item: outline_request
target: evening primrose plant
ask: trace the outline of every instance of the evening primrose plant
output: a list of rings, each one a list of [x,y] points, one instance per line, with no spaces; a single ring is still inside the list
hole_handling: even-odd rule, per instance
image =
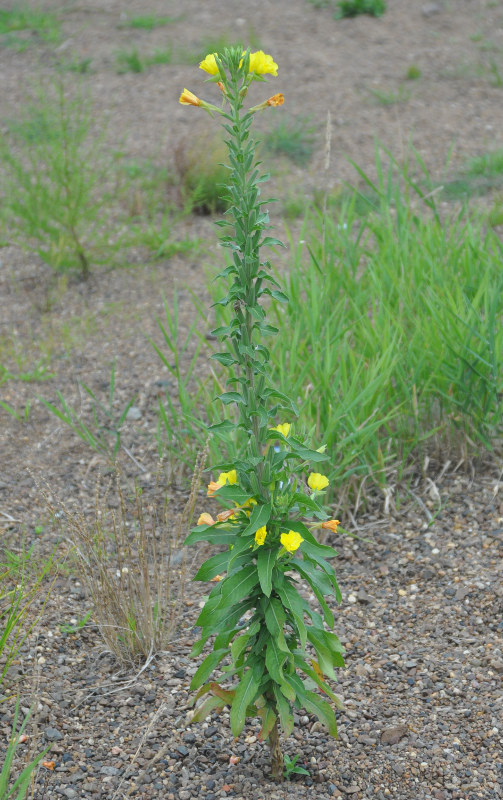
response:
[[[198,658],[212,639],[212,648],[196,671],[191,684],[197,704],[190,722],[203,721],[211,711],[229,707],[232,733],[238,738],[248,717],[261,719],[260,739],[269,741],[273,779],[283,780],[284,765],[279,741],[279,726],[287,737],[294,727],[293,709],[303,708],[316,715],[332,735],[336,735],[335,706],[341,706],[328,681],[336,681],[335,667],[343,667],[343,648],[333,630],[334,616],[326,597],[341,601],[335,574],[330,561],[337,553],[329,546],[319,544],[313,533],[320,528],[337,531],[338,521],[330,519],[323,509],[323,495],[330,482],[317,467],[328,459],[324,445],[314,450],[299,433],[300,422],[282,421],[298,417],[294,401],[271,385],[267,337],[280,332],[266,321],[264,302],[269,298],[289,302],[273,275],[269,260],[261,258],[261,249],[282,243],[266,234],[269,224],[267,201],[260,199],[260,186],[269,176],[260,174],[251,129],[255,113],[284,104],[281,93],[245,110],[244,105],[251,83],[276,75],[278,67],[269,54],[232,48],[208,55],[199,66],[222,91],[221,107],[203,100],[185,88],[179,101],[222,117],[229,157],[228,208],[225,219],[217,223],[222,229],[221,244],[229,250],[228,264],[218,277],[225,282],[226,292],[216,303],[232,309],[230,323],[213,331],[223,347],[211,357],[230,371],[226,389],[218,398],[224,405],[234,407],[235,415],[209,427],[209,433],[216,437],[233,435],[241,444],[236,461],[212,466],[217,479],[210,482],[207,493],[224,507],[215,519],[205,511],[186,540],[186,545],[206,541],[224,548],[201,565],[194,580],[215,582],[197,621],[202,633],[191,654]],[[301,581],[307,583],[321,610],[313,610],[301,592]]]

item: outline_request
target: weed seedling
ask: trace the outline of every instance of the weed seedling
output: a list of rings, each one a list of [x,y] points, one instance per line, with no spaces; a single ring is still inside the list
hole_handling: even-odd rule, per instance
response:
[[[292,759],[288,754],[284,753],[284,776],[287,781],[291,780],[291,776],[295,774],[307,775],[311,774],[305,768],[297,765],[297,763],[300,754],[296,754]]]
[[[283,155],[299,166],[305,166],[313,154],[316,140],[315,129],[310,123],[309,118],[301,117],[299,118],[288,118],[279,122],[267,135],[264,146],[267,151],[275,155]]]
[[[335,15],[336,19],[340,19],[346,17],[353,17],[364,14],[375,17],[379,17],[383,15],[386,9],[386,5],[385,0],[339,0],[338,4],[338,9]]]

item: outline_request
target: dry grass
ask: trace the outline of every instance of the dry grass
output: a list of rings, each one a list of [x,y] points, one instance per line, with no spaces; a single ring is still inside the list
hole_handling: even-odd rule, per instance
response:
[[[104,490],[97,486],[94,519],[89,521],[82,513],[75,513],[61,504],[59,518],[74,544],[82,573],[82,577],[94,602],[93,616],[107,649],[121,665],[129,668],[147,664],[156,654],[166,649],[180,623],[180,613],[184,603],[187,574],[193,572],[183,542],[190,526],[207,453],[207,446],[198,455],[187,503],[178,519],[171,513],[170,506],[158,482],[153,500],[147,500],[139,487],[128,493],[119,466],[115,472],[115,477]],[[57,510],[49,503],[52,513]]]

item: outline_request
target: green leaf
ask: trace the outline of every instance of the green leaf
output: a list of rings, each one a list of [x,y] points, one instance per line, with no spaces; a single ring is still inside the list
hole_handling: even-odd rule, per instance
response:
[[[223,353],[216,353],[211,355],[210,358],[217,361],[224,366],[228,367],[234,364],[238,363],[234,357],[229,353],[225,352]]]
[[[210,432],[218,434],[222,433],[227,433],[231,431],[235,430],[236,426],[235,424],[229,420],[224,420],[220,422],[209,426],[206,429]]]
[[[258,710],[258,714],[262,721],[262,727],[259,733],[258,737],[259,741],[263,741],[267,740],[277,718],[276,715],[270,706],[266,706]]]
[[[278,684],[282,685],[285,681],[283,673],[283,665],[286,659],[287,655],[279,649],[274,639],[269,637],[266,647],[265,663],[269,674],[274,681]]]
[[[335,681],[337,680],[334,670],[335,656],[327,645],[323,637],[323,632],[313,626],[310,626],[307,631],[308,637],[316,652],[319,665],[323,673]]]
[[[248,632],[244,634],[237,637],[234,641],[231,646],[231,656],[234,663],[236,662],[243,651],[246,647],[250,638],[250,633]]]
[[[248,536],[254,534],[260,528],[267,525],[271,515],[271,504],[257,504],[253,509],[250,518],[249,523],[242,533],[241,536]]]
[[[279,714],[281,726],[282,727],[285,738],[288,738],[292,733],[294,725],[294,721],[290,703],[281,692],[278,686],[273,685],[273,689]]]
[[[253,671],[249,668],[244,674],[236,690],[230,714],[230,718],[232,734],[236,738],[240,735],[245,723],[247,706],[255,700],[255,695],[258,688],[258,684],[254,677]]]
[[[302,648],[305,649],[307,638],[307,633],[304,621],[304,601],[293,586],[285,579],[284,582],[275,587],[285,607],[289,608],[292,615],[296,623]]]
[[[255,565],[251,565],[244,567],[225,578],[221,583],[221,600],[219,606],[234,604],[248,595],[251,590],[258,584],[258,577]]]
[[[286,615],[282,605],[278,599],[273,597],[269,601],[265,601],[266,604],[265,611],[266,626],[272,636],[276,638],[283,633],[283,627],[286,619]]]
[[[239,505],[243,505],[250,497],[250,493],[243,490],[237,485],[231,485],[227,484],[216,491],[214,496],[220,498],[231,501]]]
[[[327,727],[330,734],[335,737],[337,736],[337,727],[336,718],[333,710],[327,701],[323,700],[313,692],[307,690],[302,698],[302,702],[306,711],[314,713],[322,723]]]
[[[225,527],[216,525],[214,526],[198,526],[194,528],[184,542],[184,547],[200,541],[206,541],[213,544],[233,544],[236,536],[235,530]]]
[[[328,460],[329,456],[325,453],[320,453],[317,451],[306,447],[298,440],[292,437],[289,437],[289,443],[292,449],[292,453],[288,455],[290,456],[293,454],[301,458],[306,461],[313,462],[322,462]]]
[[[218,395],[216,399],[220,399],[223,404],[227,405],[234,402],[238,404],[244,404],[245,402],[244,398],[239,392],[226,392]]]
[[[275,563],[279,547],[269,548],[261,546],[258,552],[257,561],[257,568],[260,585],[263,592],[268,598],[270,596],[272,589],[272,574]]]
[[[296,653],[294,656],[295,666],[303,672],[317,684],[322,691],[326,693],[329,698],[341,709],[344,708],[342,701],[338,698],[325,681],[316,673],[314,669],[309,666],[301,655]]]
[[[207,678],[225,656],[229,653],[229,648],[212,651],[210,654],[208,654],[199,667],[193,677],[190,686],[191,690],[197,689],[204,684]]]
[[[232,552],[227,550],[210,558],[205,562],[203,564],[194,576],[193,580],[202,581],[209,581],[209,580],[222,572],[226,572],[230,556]]]
[[[222,710],[227,703],[220,697],[213,695],[209,697],[196,709],[194,714],[191,719],[191,723],[202,722],[210,713],[210,712],[216,708]]]
[[[274,237],[271,237],[267,236],[261,241],[260,245],[261,247],[266,246],[276,246],[285,247],[284,243],[282,242],[278,239]]]

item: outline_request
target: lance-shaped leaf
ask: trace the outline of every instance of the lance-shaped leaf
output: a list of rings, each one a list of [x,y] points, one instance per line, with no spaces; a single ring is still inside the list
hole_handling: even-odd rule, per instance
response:
[[[256,504],[253,508],[250,518],[249,523],[242,533],[241,536],[248,536],[254,534],[260,528],[267,525],[271,515],[271,504]]]
[[[232,544],[236,535],[232,528],[215,526],[198,526],[194,528],[184,542],[184,547],[200,541],[206,541],[213,544]]]
[[[226,352],[222,352],[220,353],[215,353],[210,356],[210,358],[217,361],[222,365],[226,367],[232,366],[234,364],[238,363],[234,357],[230,353]]]
[[[293,715],[290,704],[281,691],[278,686],[274,685],[273,690],[277,705],[282,729],[286,738],[290,736],[293,730],[294,722]]]
[[[199,581],[208,581],[217,575],[227,570],[229,559],[232,552],[227,550],[212,557],[202,564],[193,579]]]
[[[263,546],[258,550],[257,563],[257,570],[261,588],[264,594],[268,597],[270,596],[272,589],[272,579],[273,569],[275,565],[278,548],[279,547],[267,548]]]
[[[336,656],[329,648],[323,637],[323,632],[311,626],[307,630],[309,640],[315,649],[320,667],[324,674],[328,676],[335,681],[337,680],[334,670]],[[341,657],[339,653],[339,658]]]
[[[283,665],[286,659],[287,655],[279,649],[274,639],[270,637],[267,643],[265,662],[269,674],[276,683],[280,685],[284,683],[285,681],[283,673]]]
[[[244,674],[236,690],[230,714],[230,718],[232,734],[236,738],[240,735],[245,723],[247,707],[254,701],[258,686],[252,669],[248,669]]]
[[[220,399],[223,404],[227,405],[233,402],[240,404],[244,404],[245,400],[241,394],[237,392],[229,391],[231,392],[225,392],[219,395],[218,395],[216,399]]]
[[[204,720],[209,715],[212,710],[217,709],[221,711],[227,704],[222,698],[212,695],[205,700],[195,711],[191,719],[191,723],[200,722]]]
[[[250,498],[250,494],[239,487],[240,486],[226,484],[215,492],[215,497],[216,497],[231,501],[239,505],[243,505]]]
[[[311,668],[300,654],[294,654],[295,666],[314,681],[325,694],[336,704],[338,708],[343,709],[344,707],[342,702],[330,688],[323,678],[323,674],[321,668],[317,665],[321,675],[318,675],[315,669]]]
[[[277,638],[281,634],[283,633],[283,627],[286,619],[286,615],[283,607],[281,603],[277,598],[273,597],[268,601],[263,601],[262,606],[265,610],[265,619],[267,628],[273,637]]]
[[[311,449],[304,446],[303,443],[293,437],[289,437],[289,443],[293,453],[288,453],[288,457],[297,456],[306,461],[314,462],[316,463],[325,461],[329,458],[328,454],[319,452]]]
[[[221,597],[220,606],[234,604],[248,595],[253,588],[258,584],[258,577],[255,565],[252,564],[241,569],[226,577],[221,583]]]
[[[272,729],[277,718],[276,715],[269,705],[258,709],[258,714],[262,721],[262,726],[258,736],[259,741],[263,741],[267,739]]]
[[[289,609],[295,621],[301,643],[302,648],[305,649],[307,637],[306,627],[304,621],[304,606],[305,602],[298,593],[296,589],[286,579],[276,587],[276,589],[285,607]]]
[[[229,648],[215,650],[208,654],[199,667],[193,677],[190,686],[192,690],[197,689],[204,684],[207,678],[225,656],[229,653]]]
[[[307,711],[313,713],[317,716],[321,723],[327,727],[330,734],[335,737],[337,736],[337,727],[336,718],[333,710],[327,701],[323,700],[313,692],[306,689],[301,701]]]

